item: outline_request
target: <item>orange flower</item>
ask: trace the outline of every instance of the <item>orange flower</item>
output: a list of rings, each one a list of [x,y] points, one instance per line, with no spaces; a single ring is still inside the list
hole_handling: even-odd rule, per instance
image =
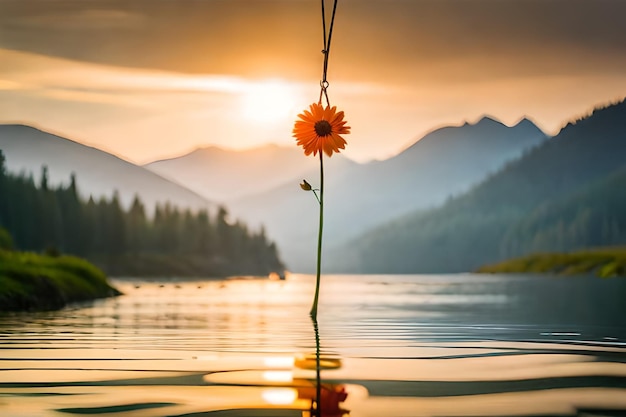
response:
[[[298,115],[299,119],[295,123],[293,131],[293,135],[296,139],[298,145],[302,146],[306,155],[321,153],[322,151],[330,157],[333,153],[345,148],[346,142],[340,135],[350,133],[350,126],[345,126],[344,115],[343,111],[336,112],[336,106],[324,108],[321,104],[314,103],[310,105],[310,110],[306,110],[301,114]]]

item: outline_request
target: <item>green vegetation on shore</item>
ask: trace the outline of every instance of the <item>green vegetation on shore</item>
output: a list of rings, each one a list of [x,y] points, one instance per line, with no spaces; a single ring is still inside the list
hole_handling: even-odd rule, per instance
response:
[[[565,275],[588,274],[592,273],[598,276],[603,277],[626,276],[626,247],[615,247],[580,251],[569,253],[541,253],[513,259],[494,264],[482,266],[476,271],[483,273],[551,273]]]
[[[103,272],[87,261],[73,256],[56,256],[42,255],[26,252],[16,252],[0,248],[0,311],[26,311],[59,309],[72,302],[85,301],[112,296],[119,295],[119,291],[109,285]]]

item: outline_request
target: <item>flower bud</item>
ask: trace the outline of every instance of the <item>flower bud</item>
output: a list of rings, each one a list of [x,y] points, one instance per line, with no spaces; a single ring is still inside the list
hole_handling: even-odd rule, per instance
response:
[[[305,180],[302,181],[304,182],[300,184],[300,187],[305,191],[310,191],[312,190],[312,186]]]

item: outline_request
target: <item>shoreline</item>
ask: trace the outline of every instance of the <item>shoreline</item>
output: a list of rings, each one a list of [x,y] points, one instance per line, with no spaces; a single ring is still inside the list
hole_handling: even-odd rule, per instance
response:
[[[87,301],[121,295],[120,291],[111,285],[104,273],[94,265],[83,259],[72,256],[58,256],[42,255],[34,253],[0,250],[0,312],[52,311],[61,309],[72,303]]]
[[[626,277],[626,247],[614,247],[583,250],[567,253],[538,253],[481,266],[475,272],[480,273],[548,273],[560,275],[570,275],[593,274],[601,278],[620,277]]]

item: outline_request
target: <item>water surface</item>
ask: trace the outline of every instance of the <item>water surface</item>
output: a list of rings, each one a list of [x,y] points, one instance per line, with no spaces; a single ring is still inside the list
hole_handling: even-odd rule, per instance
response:
[[[321,410],[325,416],[419,416],[626,416],[626,280],[585,277],[515,276],[460,274],[456,275],[354,276],[324,276],[319,313],[319,335],[322,366]],[[292,275],[285,281],[249,279],[174,281],[143,281],[126,278],[113,281],[125,296],[70,307],[57,312],[0,315],[0,416],[250,416],[306,416],[316,395],[315,332],[308,314],[313,293],[314,276]]]

